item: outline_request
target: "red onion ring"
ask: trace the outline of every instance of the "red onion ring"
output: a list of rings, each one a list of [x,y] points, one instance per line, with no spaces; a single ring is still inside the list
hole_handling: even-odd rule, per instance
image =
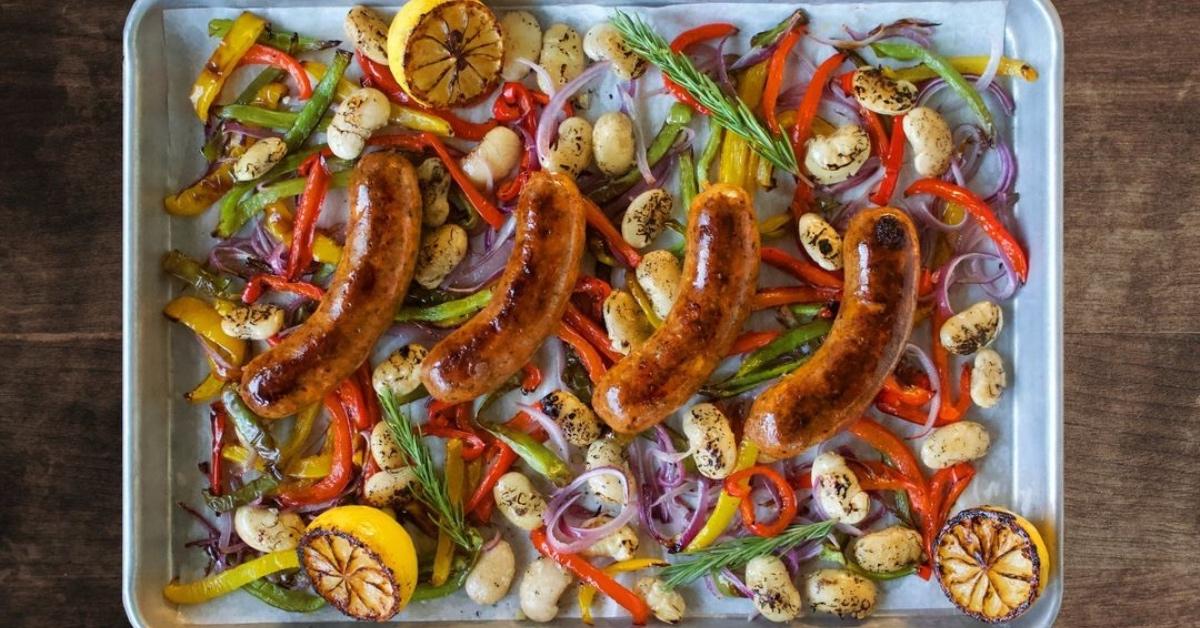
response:
[[[539,160],[543,161],[548,158],[551,144],[557,131],[558,125],[563,115],[563,108],[567,101],[592,80],[605,72],[611,65],[610,61],[602,61],[594,64],[554,93],[543,110],[538,123],[536,142]]]
[[[622,108],[630,119],[634,131],[636,163],[645,183],[649,185],[655,185],[657,181],[648,163],[647,148],[641,125],[641,121],[636,101],[637,88],[638,84],[637,80],[630,80],[619,90],[622,101]]]
[[[514,60],[518,63],[526,66],[532,70],[537,76],[539,86],[545,85],[547,89],[547,95],[553,97],[556,91],[554,82],[549,73],[544,66],[522,57]]]
[[[585,472],[553,495],[543,516],[549,544],[557,551],[568,553],[578,553],[590,547],[602,539],[614,533],[629,522],[638,512],[638,496],[625,472],[613,466],[602,466]],[[584,494],[577,491],[592,478],[603,475],[614,475],[619,478],[625,491],[625,504],[623,509],[609,521],[597,527],[569,529],[568,533],[576,537],[574,541],[565,541],[559,538],[559,525],[567,508]]]
[[[1003,31],[995,31],[990,44],[989,59],[984,71],[976,81],[974,86],[981,92],[987,90],[995,78],[999,67],[1004,48]]]
[[[908,343],[905,348],[906,353],[914,354],[929,380],[933,389],[933,395],[928,405],[928,411],[926,420],[920,432],[905,439],[913,440],[925,437],[932,431],[941,407],[940,380],[937,370],[931,359],[924,349],[913,343]]]

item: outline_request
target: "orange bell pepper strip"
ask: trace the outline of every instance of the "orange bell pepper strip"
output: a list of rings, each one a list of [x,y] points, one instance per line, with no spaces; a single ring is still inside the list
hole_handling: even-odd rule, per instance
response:
[[[742,334],[736,339],[727,356],[739,355],[753,351],[769,344],[778,337],[781,333],[780,331],[764,331],[762,332],[746,332]]]
[[[431,149],[437,154],[456,183],[483,220],[494,229],[498,229],[505,221],[505,217],[494,204],[483,195],[468,178],[440,138],[428,131],[411,134],[393,134],[372,136],[367,144],[378,146],[392,146],[413,152],[423,152],[426,148]]]
[[[635,248],[630,245],[598,206],[587,197],[583,197],[586,210],[586,219],[587,225],[598,232],[612,253],[629,267],[635,269],[640,265],[641,257]]]
[[[597,589],[619,604],[631,614],[633,625],[645,625],[649,620],[651,612],[647,603],[639,596],[623,586],[579,555],[560,552],[550,546],[544,525],[532,531],[529,536],[533,545],[542,555],[553,560],[587,584]]]
[[[1029,269],[1027,256],[1020,244],[1008,229],[1001,223],[987,203],[972,191],[952,183],[933,178],[927,178],[913,182],[905,192],[906,197],[916,194],[929,194],[961,206],[977,221],[983,230],[992,240],[1009,265],[1024,284],[1027,280]]]
[[[752,310],[757,311],[790,304],[819,302],[840,299],[841,289],[836,290],[806,286],[793,286],[789,287],[771,288],[761,290],[754,295],[752,302]]]
[[[784,271],[814,286],[838,289],[843,288],[844,280],[839,274],[824,269],[812,262],[789,254],[781,249],[773,247],[761,247],[761,254],[762,262]]]

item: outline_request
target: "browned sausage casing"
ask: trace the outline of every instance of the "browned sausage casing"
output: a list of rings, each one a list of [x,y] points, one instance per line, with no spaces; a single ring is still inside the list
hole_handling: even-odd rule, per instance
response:
[[[862,415],[900,359],[913,324],[919,266],[919,242],[915,227],[905,212],[890,208],[876,208],[854,216],[844,237],[843,256],[845,267],[844,296],[837,317],[826,340],[808,362],[764,392],[752,406],[744,428],[746,435],[767,455],[778,458],[791,457],[828,438]]]
[[[381,152],[362,156],[354,170],[349,184],[350,222],[343,253],[331,284],[315,312],[297,329],[272,348],[253,359],[243,370],[240,394],[250,408],[266,418],[286,417],[320,401],[326,393],[352,373],[367,357],[380,335],[389,327],[413,276],[420,240],[422,204],[418,181],[412,165],[398,154]]]
[[[615,364],[597,383],[592,400],[595,411],[618,433],[637,433],[662,421],[694,394],[703,384],[730,349],[751,309],[758,275],[760,240],[751,199],[741,188],[718,183],[696,197],[689,210],[686,252],[679,293],[665,321],[646,342]]]
[[[465,402],[496,389],[530,360],[546,338],[556,330],[570,299],[585,248],[585,204],[573,181],[564,175],[536,172],[523,186],[516,211],[517,225],[513,252],[487,306],[435,346],[423,362],[421,380],[432,397],[447,403]]]

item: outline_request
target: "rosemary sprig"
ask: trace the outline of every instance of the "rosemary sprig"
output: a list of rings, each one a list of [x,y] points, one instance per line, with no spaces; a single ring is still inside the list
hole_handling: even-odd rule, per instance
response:
[[[419,427],[414,427],[399,409],[393,396],[388,392],[379,396],[384,412],[384,418],[391,431],[393,438],[410,462],[417,481],[414,490],[415,497],[425,506],[438,516],[434,518],[437,526],[445,532],[455,544],[472,552],[478,550],[483,540],[475,529],[467,525],[461,506],[450,499],[445,480],[434,464],[429,450],[423,441]]]
[[[739,538],[686,555],[690,559],[680,562],[674,563],[663,569],[659,574],[668,588],[683,586],[722,568],[734,568],[743,566],[755,557],[790,549],[806,541],[822,538],[830,533],[836,521],[831,520],[817,523],[804,525],[793,525],[775,537],[764,537],[750,536]]]
[[[616,10],[610,22],[621,34],[628,46],[635,52],[659,68],[665,76],[689,92],[697,101],[711,112],[711,117],[720,125],[746,140],[756,152],[776,166],[793,174],[798,174],[798,164],[790,142],[785,137],[773,134],[758,120],[748,106],[738,96],[725,94],[711,78],[699,71],[687,56],[672,51],[667,41],[640,18]]]

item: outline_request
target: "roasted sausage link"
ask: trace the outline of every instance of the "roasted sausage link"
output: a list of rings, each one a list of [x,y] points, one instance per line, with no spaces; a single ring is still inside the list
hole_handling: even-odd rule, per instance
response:
[[[513,252],[487,306],[433,348],[423,363],[422,382],[433,397],[448,403],[469,401],[498,387],[530,360],[546,338],[555,331],[568,304],[585,247],[585,202],[570,177],[538,172],[523,187],[516,212],[517,227]]]
[[[618,433],[637,433],[660,422],[681,405],[699,389],[731,347],[750,311],[757,280],[760,242],[752,202],[748,195],[736,186],[714,185],[695,198],[689,211],[687,234],[687,251],[677,297],[666,319],[648,340],[615,365],[596,385],[593,400],[594,410]]]
[[[745,433],[764,453],[776,458],[791,457],[828,438],[860,416],[879,391],[887,375],[892,372],[902,354],[913,324],[919,266],[919,246],[917,230],[905,212],[891,208],[876,208],[854,216],[844,237],[843,255],[845,271],[844,296],[837,317],[826,340],[809,361],[767,390],[754,402],[745,425]]]
[[[366,359],[379,336],[391,325],[398,303],[404,298],[414,271],[420,238],[422,204],[416,174],[411,164],[398,154],[381,152],[362,156],[352,174],[349,190],[351,204],[349,229],[342,255],[332,281],[317,309],[306,321],[275,346],[253,359],[243,370],[240,393],[248,406],[264,417],[281,418],[319,402],[326,393],[352,373]]]

